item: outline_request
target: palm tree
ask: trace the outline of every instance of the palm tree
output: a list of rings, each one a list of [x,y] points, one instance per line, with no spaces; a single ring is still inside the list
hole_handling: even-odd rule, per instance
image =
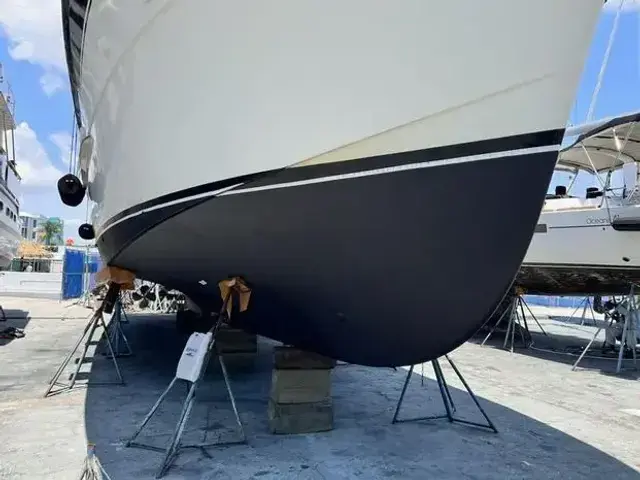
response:
[[[56,238],[62,234],[62,225],[57,219],[49,218],[41,225],[42,233],[41,237],[44,243],[48,246],[52,245]]]

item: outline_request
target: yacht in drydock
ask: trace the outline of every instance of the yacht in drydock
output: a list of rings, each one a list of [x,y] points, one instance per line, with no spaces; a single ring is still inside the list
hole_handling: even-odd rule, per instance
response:
[[[574,192],[572,186],[556,185],[554,193],[547,196],[536,230],[515,283],[531,294],[569,295],[574,294],[627,294],[631,283],[640,284],[640,188],[639,173],[640,151],[640,111],[622,116],[568,129],[566,134],[578,138],[560,153],[557,170],[572,172],[574,180],[581,171],[592,174],[593,184],[583,192]],[[615,188],[617,182],[621,187]]]
[[[218,282],[230,275],[241,275],[253,288],[249,310],[234,318],[241,327],[292,345],[352,363],[383,366],[412,364],[439,357],[462,344],[497,307],[516,274],[535,230],[603,0],[462,0],[330,1],[193,0],[186,2],[129,0],[116,8],[73,0],[62,0],[67,60],[81,141],[78,177],[65,176],[59,184],[63,201],[78,205],[86,191],[96,206],[83,234],[95,236],[104,261],[184,293],[205,310],[219,308]],[[462,281],[474,284],[463,302],[453,301]]]
[[[19,193],[20,177],[16,169],[14,132],[16,127],[15,120],[15,104],[12,93],[7,81],[2,75],[2,68],[0,64],[0,268],[6,268],[16,255],[20,241]]]

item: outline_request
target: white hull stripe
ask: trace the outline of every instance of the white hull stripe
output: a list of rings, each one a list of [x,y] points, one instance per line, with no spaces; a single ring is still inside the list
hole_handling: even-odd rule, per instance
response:
[[[256,187],[242,188],[224,192],[217,196],[222,196],[240,194],[260,191],[294,187],[314,184],[387,174],[405,171],[452,165],[471,162],[496,159],[541,153],[559,151],[559,145],[551,145],[500,152],[493,152],[486,154],[481,154],[456,158],[428,161],[362,171],[303,180],[268,185]]]

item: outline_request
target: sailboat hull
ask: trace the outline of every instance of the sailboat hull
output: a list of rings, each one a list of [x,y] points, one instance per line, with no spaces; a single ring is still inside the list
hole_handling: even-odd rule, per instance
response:
[[[62,0],[68,61],[78,119],[90,141],[81,158],[81,174],[96,205],[91,214],[98,246],[106,262],[183,292],[203,307],[214,309],[219,301],[217,282],[233,274],[242,276],[254,287],[249,311],[234,318],[242,326],[275,339],[353,363],[383,366],[407,364],[439,357],[466,340],[494,309],[512,281],[534,231],[602,1],[584,0],[578,10],[574,0],[540,0],[532,2],[458,0],[342,1],[251,0],[131,1],[85,9],[75,0]]]
[[[540,215],[540,219],[515,283],[531,294],[548,295],[600,295],[628,294],[631,285],[640,283],[640,258],[638,251],[639,231],[620,231],[615,226],[618,221],[639,218],[640,205],[616,205],[613,197],[606,203],[598,198],[592,202],[603,202],[597,208],[544,212]]]

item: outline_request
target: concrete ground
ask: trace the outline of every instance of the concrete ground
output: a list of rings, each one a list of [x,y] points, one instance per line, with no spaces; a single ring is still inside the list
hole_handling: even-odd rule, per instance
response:
[[[540,320],[552,338],[534,333],[536,350],[519,348],[512,354],[495,346],[502,343],[497,336],[482,348],[479,337],[450,354],[500,431],[498,435],[445,421],[390,424],[406,371],[339,365],[333,372],[335,427],[330,433],[274,437],[267,430],[266,404],[270,378],[270,342],[262,341],[255,369],[231,371],[231,380],[250,444],[182,453],[164,479],[345,479],[349,478],[456,479],[640,479],[640,387],[638,372],[629,370],[618,376],[612,375],[614,361],[587,359],[584,364],[588,369],[572,372],[569,365],[576,359],[566,354],[576,345],[584,344],[595,329],[564,318],[570,310],[535,308]],[[83,388],[42,399],[48,380],[83,329],[89,311],[81,307],[64,308],[58,301],[2,298],[3,305],[14,318],[7,324],[25,327],[26,338],[0,341],[0,479],[60,479],[79,478],[87,440],[96,443],[98,456],[113,480],[153,478],[163,455],[156,453],[122,446],[171,379],[185,339],[176,335],[171,316],[132,316],[125,330],[136,355],[119,360],[127,385]],[[185,442],[196,442],[219,435],[233,439],[233,419],[217,367],[212,363],[185,435]],[[421,366],[417,366],[408,390],[401,418],[444,412],[430,364],[425,366],[423,386]],[[184,397],[184,388],[176,388],[144,432],[143,441],[161,446],[167,441]],[[441,361],[461,417],[483,420],[445,360]],[[98,354],[91,363],[91,381],[115,380],[115,373],[109,360]]]

